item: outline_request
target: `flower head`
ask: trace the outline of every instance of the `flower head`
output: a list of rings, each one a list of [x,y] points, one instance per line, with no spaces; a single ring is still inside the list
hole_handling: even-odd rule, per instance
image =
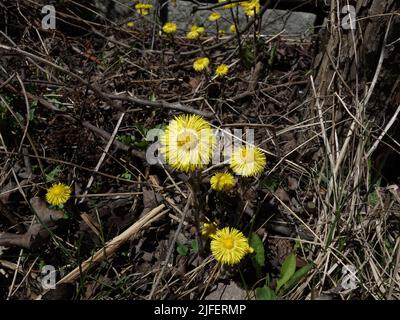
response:
[[[225,76],[228,73],[229,69],[228,65],[224,64],[222,64],[217,67],[215,72],[216,76],[221,77]]]
[[[176,32],[177,28],[177,25],[176,24],[171,22],[167,22],[167,24],[166,22],[162,28],[163,32],[168,33],[166,34],[170,34]]]
[[[265,167],[266,163],[266,158],[264,153],[258,148],[250,146],[244,146],[234,151],[230,160],[230,167],[235,173],[246,177],[251,176],[255,176],[263,171]]]
[[[199,27],[194,25],[194,26],[191,27],[191,31],[194,32],[199,32],[197,33],[201,34],[205,32],[205,28],[203,27]]]
[[[217,231],[217,227],[215,223],[203,223],[201,229],[201,235],[206,238],[210,238],[214,235],[215,235]]]
[[[210,180],[211,187],[213,190],[220,191],[228,191],[232,189],[235,185],[236,183],[235,179],[233,175],[229,173],[225,173],[219,172],[212,176]]]
[[[127,27],[132,28],[134,26],[134,22],[132,21],[128,21],[130,22],[127,22],[126,26],[127,24]]]
[[[188,32],[186,37],[191,40],[196,39],[200,37],[200,34],[198,32],[194,31],[189,31],[191,32]]]
[[[46,196],[46,201],[51,205],[57,206],[66,203],[70,197],[71,193],[71,188],[68,186],[62,183],[54,183],[48,190]]]
[[[161,144],[160,152],[163,154],[168,164],[175,169],[185,172],[189,172],[199,168],[202,168],[210,162],[215,141],[213,135],[211,127],[209,123],[201,117],[196,115],[181,115],[176,117],[170,122],[160,140]]]
[[[199,72],[202,71],[208,67],[209,63],[209,59],[206,57],[201,57],[203,58],[198,58],[194,61],[193,66],[194,70]]]
[[[138,13],[144,16],[148,15],[149,14],[149,10],[154,6],[151,4],[139,3],[135,5],[135,8]]]
[[[211,23],[212,22],[216,21],[221,18],[221,14],[217,12],[213,12],[209,15],[208,19]]]
[[[235,24],[233,24],[229,27],[229,31],[232,33],[236,33],[237,29],[236,31],[236,27]]]
[[[211,247],[211,251],[213,255],[217,261],[223,264],[233,265],[239,263],[245,255],[254,251],[249,245],[248,240],[239,230],[232,228],[226,227],[218,231],[212,236]]]
[[[195,39],[199,38],[202,33],[204,33],[205,29],[204,27],[200,27],[193,25],[195,26],[192,26],[190,31],[187,34],[187,38],[190,39]]]
[[[259,0],[247,0],[249,1],[244,1],[240,3],[244,10],[246,15],[249,16],[254,16],[254,14],[258,14],[261,8]]]

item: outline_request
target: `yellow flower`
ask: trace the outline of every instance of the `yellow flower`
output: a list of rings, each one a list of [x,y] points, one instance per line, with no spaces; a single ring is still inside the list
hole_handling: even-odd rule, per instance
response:
[[[221,36],[225,34],[225,31],[223,29],[219,29],[221,30],[218,30],[219,35],[221,35]]]
[[[245,255],[254,251],[249,245],[248,240],[239,230],[233,228],[225,227],[224,229],[218,230],[214,236],[212,236],[213,240],[211,242],[211,251],[213,255],[217,261],[223,264],[233,265],[238,263],[242,260]]]
[[[214,235],[216,234],[217,230],[216,224],[214,223],[203,223],[202,225],[201,232],[202,236],[206,238],[210,238]]]
[[[235,24],[233,24],[229,27],[229,31],[232,33],[236,33],[236,28]]]
[[[194,70],[199,72],[207,68],[209,64],[209,59],[206,57],[202,57],[204,58],[198,58],[194,61],[193,66]]]
[[[192,26],[191,29],[192,30],[187,33],[187,38],[190,39],[190,40],[199,38],[202,33],[204,33],[205,29],[204,27]]]
[[[209,15],[208,20],[211,22],[216,21],[221,18],[221,15],[217,12],[213,12]]]
[[[235,173],[246,177],[251,176],[255,176],[263,171],[265,167],[266,163],[266,158],[263,152],[258,148],[250,146],[244,146],[234,151],[230,160],[230,167]]]
[[[54,183],[48,190],[46,196],[46,201],[50,204],[56,206],[61,205],[67,202],[71,195],[71,188],[68,186],[62,183]]]
[[[134,26],[134,22],[132,21],[128,21],[130,22],[127,22],[126,26],[127,24],[127,27],[132,28]]]
[[[200,34],[198,32],[194,31],[189,31],[191,32],[188,32],[186,37],[191,40],[199,38]]]
[[[249,0],[247,1],[241,2],[240,4],[243,8],[247,16],[254,16],[255,13],[258,14],[260,10],[260,4],[259,0]]]
[[[135,8],[138,13],[144,16],[148,15],[149,14],[149,10],[154,6],[151,4],[150,4],[139,3],[135,5]]]
[[[168,164],[175,169],[184,172],[189,172],[205,166],[211,161],[212,153],[215,141],[213,137],[213,133],[210,124],[200,116],[194,115],[181,115],[170,121],[170,122],[160,140],[161,144],[160,152],[165,158]]]
[[[204,27],[192,26],[191,29],[191,31],[196,32],[198,32],[200,34],[204,33],[205,29]]]
[[[222,64],[217,67],[215,72],[216,76],[222,77],[226,75],[228,73],[229,69],[228,65],[224,64]]]
[[[166,22],[168,23],[165,23],[162,29],[164,32],[168,34],[176,32],[177,28],[176,24],[171,22]]]
[[[219,172],[212,176],[210,180],[211,187],[213,190],[220,191],[228,191],[232,189],[235,186],[236,182],[232,174]]]
[[[236,7],[238,4],[239,3],[233,3],[229,4],[223,6],[224,9],[228,9]],[[229,1],[227,0],[218,0],[218,3],[223,3]]]

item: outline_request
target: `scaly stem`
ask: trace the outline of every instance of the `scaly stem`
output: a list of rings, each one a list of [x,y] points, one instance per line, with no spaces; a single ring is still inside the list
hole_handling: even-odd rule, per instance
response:
[[[196,238],[198,244],[199,250],[199,256],[202,257],[204,252],[203,247],[202,239],[200,235],[200,223],[202,216],[202,207],[200,199],[202,196],[201,197],[200,184],[200,172],[196,171],[191,174],[189,179],[189,183],[192,189],[192,193],[193,195],[192,200],[193,202],[195,226]]]
[[[244,61],[243,52],[240,35],[239,27],[232,8],[230,8],[231,16],[235,26],[236,35],[238,43],[239,51],[239,56],[242,63],[243,65]]]

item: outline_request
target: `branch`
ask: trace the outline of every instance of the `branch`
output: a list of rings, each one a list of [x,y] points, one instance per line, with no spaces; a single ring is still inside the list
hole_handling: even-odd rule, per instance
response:
[[[180,103],[170,103],[163,101],[151,101],[129,96],[118,95],[114,95],[106,92],[106,90],[98,85],[92,84],[78,75],[52,62],[40,57],[36,55],[15,47],[11,47],[6,45],[0,44],[0,48],[8,51],[17,53],[46,64],[60,71],[69,75],[88,87],[100,98],[106,100],[111,106],[120,111],[124,111],[125,109],[115,103],[114,100],[119,100],[132,102],[139,105],[144,106],[163,109],[171,109],[199,115],[210,119],[213,115],[212,113],[199,110],[186,106],[185,106]]]

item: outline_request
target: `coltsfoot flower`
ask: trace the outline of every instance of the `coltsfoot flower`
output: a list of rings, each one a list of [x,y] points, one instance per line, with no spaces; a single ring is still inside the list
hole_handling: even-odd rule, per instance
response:
[[[201,235],[206,238],[210,238],[214,235],[215,235],[217,231],[217,227],[215,223],[203,223],[201,227]]]
[[[211,160],[212,154],[215,142],[210,124],[200,116],[194,115],[181,115],[176,117],[169,124],[160,139],[161,145],[160,151],[170,166],[179,171],[190,172],[205,167]]]
[[[213,190],[226,192],[232,190],[236,183],[234,176],[232,174],[228,173],[219,172],[212,176],[210,180],[211,187]]]
[[[236,33],[237,29],[236,31],[236,27],[235,24],[231,24],[233,25],[230,25],[229,30],[231,33]]]
[[[251,17],[255,15],[253,14],[258,14],[261,8],[259,0],[247,0],[249,1],[244,1],[240,3],[240,4],[244,10],[244,11],[246,15]]]
[[[209,59],[206,57],[201,57],[203,58],[198,58],[194,61],[193,66],[194,70],[199,72],[204,70],[208,67],[209,63]]]
[[[140,14],[144,16],[148,15],[150,10],[153,6],[152,4],[139,3],[135,5],[135,10]]]
[[[259,174],[264,170],[266,163],[266,158],[264,153],[258,148],[251,146],[244,146],[234,151],[230,160],[230,166],[234,173],[247,177],[251,176],[255,176]]]
[[[221,14],[217,12],[213,12],[209,15],[208,19],[211,23],[212,22],[219,20],[221,18]]]
[[[177,28],[177,25],[175,23],[171,22],[166,22],[168,23],[165,23],[162,29],[163,31],[164,32],[168,34],[172,34],[172,33],[176,32]]]
[[[195,26],[192,26],[190,31],[187,34],[187,38],[190,39],[190,40],[199,38],[201,34],[205,32],[205,28],[204,27],[200,27],[193,25]]]
[[[211,246],[211,250],[212,254],[218,262],[223,264],[234,265],[240,262],[246,254],[251,253],[254,251],[249,245],[248,240],[243,234],[243,233],[234,228],[226,227],[222,229],[217,231],[212,237]]]
[[[228,65],[224,64],[222,64],[217,67],[215,72],[216,76],[221,77],[225,76],[228,73],[229,69]]]
[[[46,196],[46,201],[51,205],[52,205],[56,206],[65,204],[67,202],[71,195],[71,188],[68,186],[62,183],[54,183],[48,190]]]

